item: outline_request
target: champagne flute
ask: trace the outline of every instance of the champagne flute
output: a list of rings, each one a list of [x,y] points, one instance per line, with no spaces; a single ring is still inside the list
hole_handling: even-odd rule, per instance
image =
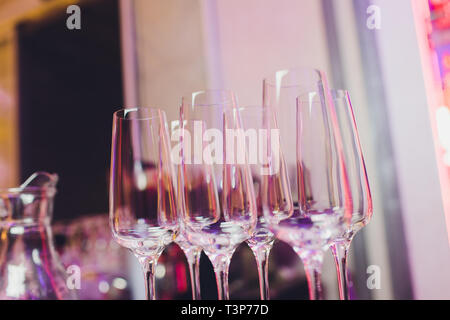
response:
[[[235,107],[235,97],[231,92],[223,91],[205,91],[194,93],[188,97],[184,97],[181,109],[182,141],[181,145],[182,155],[182,178],[184,202],[184,220],[190,242],[203,248],[213,265],[216,277],[219,300],[229,299],[228,280],[228,270],[231,258],[238,245],[250,237],[256,224],[256,204],[252,180],[245,156],[239,161],[234,160],[234,155],[242,155],[242,151],[237,148],[238,144],[233,145],[234,135],[227,136],[241,127],[237,113],[228,114],[223,111]]]
[[[332,93],[340,131],[343,143],[343,155],[345,159],[350,194],[348,206],[351,208],[351,217],[350,222],[344,233],[338,238],[333,241],[331,248],[335,261],[338,277],[340,300],[349,300],[350,298],[347,265],[347,258],[350,245],[352,240],[356,233],[370,221],[372,214],[372,203],[369,183],[366,171],[364,159],[360,144],[356,122],[353,111],[348,92],[343,90],[333,90]]]
[[[171,160],[168,130],[165,114],[162,110],[147,108],[132,108],[120,110],[114,113],[113,122],[110,186],[110,224],[114,239],[121,245],[131,250],[140,262],[144,273],[147,300],[156,300],[155,285],[155,270],[158,259],[165,247],[173,241],[178,230],[177,213],[178,206],[175,189],[175,177]]]
[[[293,206],[290,187],[283,156],[279,144],[279,130],[275,126],[273,114],[271,109],[260,106],[238,107],[240,119],[243,125],[244,135],[248,142],[247,146],[249,158],[249,164],[252,174],[258,213],[258,219],[256,228],[251,238],[246,241],[255,256],[257,263],[261,300],[269,300],[270,296],[268,276],[268,259],[275,239],[274,235],[270,230],[262,210],[271,210],[271,213],[282,212],[288,214],[292,214]],[[263,204],[271,204],[266,206]]]
[[[181,157],[180,150],[175,148],[176,144],[173,147],[172,159],[177,173],[177,188],[179,208],[180,215],[178,215],[179,221],[179,231],[175,241],[183,251],[187,259],[191,283],[192,297],[193,300],[201,300],[200,273],[200,260],[202,251],[202,247],[192,244],[188,239],[190,238],[186,235],[188,231],[185,227],[182,213],[184,209],[184,201],[182,201],[182,192],[180,180],[182,172],[181,169]],[[181,138],[181,129],[178,120],[171,122],[171,141],[174,143],[179,143]]]
[[[280,130],[280,145],[284,155],[289,176],[294,206],[294,212],[287,218],[280,218],[268,211],[264,211],[270,227],[277,238],[290,244],[303,262],[309,286],[310,299],[322,299],[322,294],[320,278],[324,252],[328,249],[330,242],[343,231],[345,207],[341,177],[344,169],[340,152],[340,137],[336,127],[331,124],[336,121],[330,92],[323,72],[314,69],[300,68],[278,71],[272,77],[264,79],[264,106],[274,110],[277,126]]]

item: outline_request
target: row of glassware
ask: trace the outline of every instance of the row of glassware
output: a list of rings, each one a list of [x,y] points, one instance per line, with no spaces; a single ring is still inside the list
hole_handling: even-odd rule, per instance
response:
[[[324,252],[330,248],[335,258],[341,299],[349,299],[346,263],[348,250],[355,233],[368,223],[372,214],[371,195],[354,116],[348,92],[341,90],[330,90],[323,71],[307,68],[280,70],[263,81],[263,102],[261,106],[239,106],[233,92],[220,90],[196,92],[181,98],[180,120],[172,122],[170,130],[164,113],[161,109],[145,108],[127,108],[114,113],[111,157],[110,206],[110,223],[114,238],[119,244],[131,250],[140,262],[144,271],[147,299],[155,299],[155,268],[159,256],[170,242],[175,241],[185,252],[190,268],[193,299],[200,299],[199,266],[200,256],[202,249],[212,262],[216,276],[219,299],[229,299],[228,280],[228,269],[232,255],[239,244],[246,241],[256,257],[259,275],[261,299],[269,299],[268,258],[275,239],[279,239],[291,245],[302,261],[306,272],[311,299],[322,298],[320,276]]]

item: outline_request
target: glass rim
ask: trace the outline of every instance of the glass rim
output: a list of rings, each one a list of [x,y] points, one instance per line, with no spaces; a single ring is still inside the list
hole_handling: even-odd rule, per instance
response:
[[[335,89],[333,88],[329,90],[331,94],[333,101],[338,100],[347,99],[349,95],[349,91],[345,89]],[[297,102],[308,102],[313,104],[318,103],[320,103],[320,101],[312,101],[308,98],[311,93],[318,93],[315,91],[311,91],[300,94],[297,98]]]
[[[44,193],[48,196],[53,196],[57,193],[57,188],[55,187],[45,187],[29,186],[24,188],[18,187],[4,188],[0,188],[0,197],[7,196],[5,195],[12,196],[19,196],[22,194],[36,194],[34,195],[44,194]]]
[[[264,86],[267,85],[272,87],[276,87],[279,80],[278,77],[281,79],[284,76],[290,74],[299,74],[306,71],[312,74],[322,75],[325,79],[325,73],[321,69],[308,67],[304,66],[300,66],[296,67],[288,68],[277,70],[268,75],[264,76],[263,81]],[[286,84],[278,86],[281,88],[292,88],[302,86],[299,84]]]
[[[250,105],[238,106],[231,110],[236,110],[239,112],[253,112],[260,111],[262,115],[263,114],[271,113],[274,111],[270,109],[272,108],[267,107],[267,106],[256,104],[252,105]]]
[[[127,121],[135,120],[141,121],[154,119],[164,117],[166,116],[165,111],[159,108],[147,107],[127,107],[116,111],[112,114],[115,119]],[[129,118],[128,119],[127,114],[131,112],[136,112],[139,111],[146,111],[150,113],[148,115],[144,115],[141,117],[133,118]]]
[[[205,89],[184,94],[181,98],[181,108],[186,105],[192,107],[208,107],[221,106],[229,104],[236,104],[236,96],[233,90],[227,89]],[[225,98],[223,102],[192,104],[192,98],[196,96],[205,94],[206,95],[215,93],[221,93],[223,97],[229,96],[232,99],[226,100]]]

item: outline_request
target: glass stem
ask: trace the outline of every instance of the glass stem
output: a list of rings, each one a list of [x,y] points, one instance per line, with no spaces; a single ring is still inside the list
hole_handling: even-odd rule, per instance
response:
[[[323,256],[324,254],[322,250],[300,250],[296,252],[298,253],[303,263],[306,274],[308,284],[310,300],[323,300],[322,292],[321,277],[321,272],[323,261]]]
[[[337,275],[338,277],[339,295],[341,300],[350,300],[350,296],[347,265],[347,261],[348,253],[351,241],[351,240],[345,240],[334,242],[331,246],[331,250],[334,257]]]
[[[145,281],[146,299],[149,300],[156,300],[155,281],[155,271],[157,263],[158,257],[138,257],[138,258],[143,270]]]
[[[228,272],[230,260],[230,258],[224,256],[220,256],[215,259],[214,264],[214,269],[216,277],[217,286],[218,294],[218,300],[229,300],[228,276]]]
[[[197,248],[191,252],[187,257],[188,262],[191,281],[192,295],[192,299],[195,300],[201,300],[200,287],[200,261],[202,249],[201,248]]]
[[[272,244],[269,245],[256,247],[257,248],[251,248],[256,258],[258,273],[260,289],[260,296],[261,300],[270,300],[269,282],[268,277],[268,261],[271,249],[272,249]]]

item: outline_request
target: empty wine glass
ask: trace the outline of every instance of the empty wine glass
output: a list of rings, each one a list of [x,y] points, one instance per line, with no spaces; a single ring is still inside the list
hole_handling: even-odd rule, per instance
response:
[[[347,207],[351,208],[351,217],[350,222],[344,233],[338,238],[333,241],[331,248],[335,261],[338,277],[339,291],[340,299],[345,300],[350,299],[349,288],[349,282],[347,272],[347,257],[349,248],[352,240],[356,233],[368,223],[372,215],[372,203],[370,189],[363,155],[359,139],[358,132],[354,115],[348,92],[343,90],[333,90],[332,93],[343,145],[343,155],[345,160],[347,173],[350,197],[347,198]]]
[[[183,98],[181,110],[182,139],[181,148],[183,172],[182,176],[184,203],[184,220],[190,242],[203,248],[213,265],[216,276],[218,291],[218,299],[229,299],[228,280],[228,270],[231,258],[237,246],[252,235],[256,222],[256,204],[252,180],[245,156],[234,160],[234,154],[239,158],[243,153],[238,148],[238,144],[233,144],[234,139],[233,135],[240,126],[238,115],[225,113],[226,109],[235,108],[235,98],[231,92],[223,91],[202,91]]]
[[[295,210],[288,218],[280,218],[268,211],[264,211],[270,227],[277,238],[290,244],[301,259],[304,265],[309,287],[310,299],[322,299],[322,294],[320,277],[324,251],[328,249],[330,242],[343,232],[345,209],[343,199],[344,195],[341,178],[343,166],[339,148],[340,144],[337,128],[331,124],[336,121],[331,97],[325,76],[322,71],[304,68],[278,71],[274,76],[264,80],[264,106],[273,109],[280,134],[281,149],[285,158]]]
[[[176,144],[180,142],[181,134],[181,129],[179,124],[179,120],[171,121],[171,141],[175,144],[173,150],[172,157],[177,174],[177,187],[179,210],[178,218],[179,220],[179,231],[175,240],[175,241],[183,251],[187,259],[189,269],[191,284],[192,296],[193,300],[201,300],[200,281],[200,261],[202,250],[200,246],[192,244],[189,240],[187,234],[188,230],[185,228],[182,211],[184,210],[184,202],[182,201],[182,197],[183,189],[182,191],[180,180],[182,172],[181,163],[181,157],[180,150],[176,148]]]
[[[252,236],[246,241],[255,256],[257,262],[261,300],[266,300],[270,299],[269,283],[268,278],[268,259],[275,239],[274,235],[270,230],[267,222],[263,214],[263,210],[270,210],[273,215],[280,212],[288,215],[292,213],[293,206],[290,187],[283,156],[279,144],[279,131],[275,124],[272,109],[259,106],[238,107],[239,114],[243,127],[247,150],[249,156],[248,160],[252,175],[258,212],[258,219],[256,228]]]
[[[114,113],[113,122],[110,187],[110,224],[114,238],[119,244],[131,250],[138,259],[144,271],[147,299],[155,300],[155,270],[158,259],[164,249],[175,237],[178,229],[177,216],[177,203],[175,185],[175,177],[170,154],[170,144],[165,114],[162,110],[147,108],[133,108],[118,111]]]

